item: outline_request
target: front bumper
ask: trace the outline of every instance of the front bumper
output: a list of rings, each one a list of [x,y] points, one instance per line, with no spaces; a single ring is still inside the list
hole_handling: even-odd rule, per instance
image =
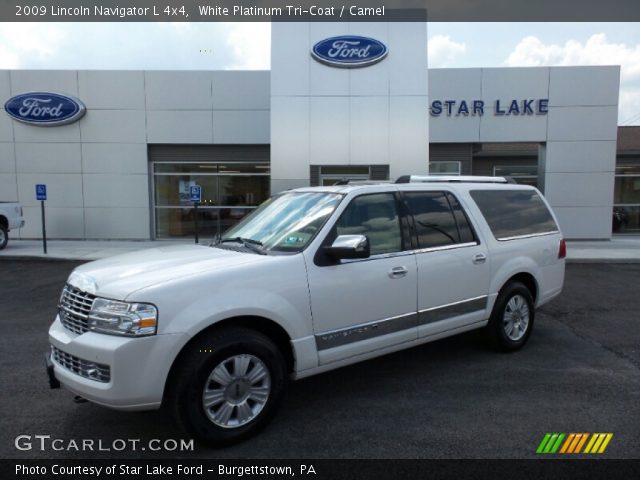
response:
[[[52,345],[63,352],[87,361],[109,366],[111,374],[108,382],[99,382],[79,375],[55,361],[50,354],[49,359],[53,367],[54,378],[68,390],[98,404],[120,410],[149,410],[158,408],[161,404],[166,380],[172,363],[189,338],[186,334],[156,335],[138,338],[126,338],[90,332],[79,335],[67,330],[57,316],[49,331],[49,340]]]
[[[51,359],[51,352],[47,352],[44,357],[45,361],[45,365],[49,381],[50,389],[60,389],[60,383],[55,376],[53,363]]]

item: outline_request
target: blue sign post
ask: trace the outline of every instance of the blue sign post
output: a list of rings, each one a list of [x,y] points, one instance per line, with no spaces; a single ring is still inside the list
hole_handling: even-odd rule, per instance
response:
[[[197,185],[190,185],[190,199],[194,205],[194,221],[195,243],[199,243],[198,232],[198,206],[201,201],[202,194],[202,190],[201,186]]]
[[[36,199],[41,202],[41,208],[42,228],[43,248],[44,254],[47,254],[46,232],[45,211],[45,202],[47,199],[47,189],[45,184],[36,184],[35,188],[36,194]]]

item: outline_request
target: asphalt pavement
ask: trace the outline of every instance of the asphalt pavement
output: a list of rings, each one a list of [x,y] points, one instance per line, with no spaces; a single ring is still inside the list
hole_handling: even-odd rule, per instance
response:
[[[524,349],[508,355],[488,350],[478,333],[471,332],[292,383],[275,421],[260,435],[234,447],[214,450],[195,445],[194,451],[113,450],[114,441],[140,439],[139,448],[149,444],[149,440],[187,440],[165,411],[125,414],[88,403],[74,404],[70,392],[49,389],[43,365],[43,353],[48,349],[47,328],[53,319],[60,290],[71,269],[82,262],[4,259],[0,259],[0,306],[2,330],[0,337],[0,402],[3,421],[0,431],[0,458],[108,459],[143,458],[273,459],[314,458],[535,458],[538,445],[546,432],[610,432],[615,434],[602,458],[640,458],[640,318],[637,307],[640,264],[569,264],[564,293],[538,312],[534,333]],[[68,447],[84,440],[94,441],[94,451]],[[30,441],[31,449],[19,450],[14,446],[19,435],[30,436],[31,441],[19,440],[23,449]],[[43,451],[35,435],[50,436]],[[61,450],[52,450],[50,441],[56,439]],[[111,450],[96,451],[98,444]]]

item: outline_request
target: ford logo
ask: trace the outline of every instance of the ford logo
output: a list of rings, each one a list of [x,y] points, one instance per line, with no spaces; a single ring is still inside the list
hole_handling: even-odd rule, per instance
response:
[[[370,66],[384,59],[388,52],[387,47],[380,41],[368,37],[346,35],[336,37],[328,38],[317,43],[313,47],[311,53],[314,59],[324,64],[335,67],[352,68]]]
[[[4,107],[9,116],[18,121],[32,125],[47,126],[53,126],[62,125],[74,122],[81,118],[84,114],[86,110],[85,105],[79,100],[73,97],[56,93],[42,92],[29,92],[12,97],[5,103]]]

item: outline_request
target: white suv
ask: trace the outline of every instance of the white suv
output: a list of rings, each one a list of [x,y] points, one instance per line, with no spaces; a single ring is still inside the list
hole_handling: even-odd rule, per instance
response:
[[[523,346],[532,332],[535,308],[562,292],[566,248],[553,213],[537,189],[492,177],[401,177],[396,183],[352,184],[290,190],[274,196],[210,246],[191,245],[155,248],[85,264],[75,269],[63,289],[56,318],[49,332],[51,352],[47,354],[51,386],[62,384],[71,391],[95,403],[122,410],[146,410],[169,406],[192,437],[210,445],[233,443],[258,431],[273,416],[289,379],[297,379],[470,330],[484,327],[490,340],[502,350],[513,351]]]

